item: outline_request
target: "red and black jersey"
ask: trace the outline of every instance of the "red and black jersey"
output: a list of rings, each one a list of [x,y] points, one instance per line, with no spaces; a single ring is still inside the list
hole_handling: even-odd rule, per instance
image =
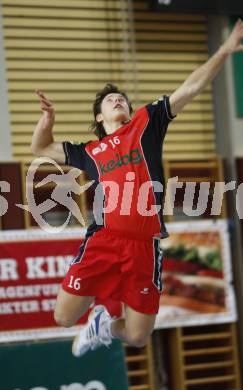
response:
[[[159,236],[164,237],[168,236],[164,223],[162,208],[164,177],[162,163],[162,148],[164,139],[169,122],[173,119],[170,109],[169,96],[165,96],[157,101],[139,109],[130,121],[119,128],[111,134],[106,136],[100,140],[77,144],[67,142],[63,143],[66,159],[65,163],[85,171],[91,179],[95,180],[96,185],[102,188],[104,197],[102,205],[104,211],[101,222],[92,224],[88,230],[92,232],[98,230],[102,226],[115,231],[143,237]],[[106,213],[104,207],[109,208]],[[111,188],[108,183],[113,183]]]

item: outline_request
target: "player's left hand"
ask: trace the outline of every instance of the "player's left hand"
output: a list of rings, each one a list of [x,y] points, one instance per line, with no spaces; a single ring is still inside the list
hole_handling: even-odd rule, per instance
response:
[[[243,21],[240,19],[239,18],[237,22],[236,22],[234,27],[230,35],[227,40],[226,40],[222,46],[223,49],[229,54],[236,52],[243,51],[243,45],[241,42],[241,41],[243,38]]]

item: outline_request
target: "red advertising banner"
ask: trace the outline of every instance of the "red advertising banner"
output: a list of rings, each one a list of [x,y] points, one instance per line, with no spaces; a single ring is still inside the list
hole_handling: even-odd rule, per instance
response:
[[[58,291],[60,284],[68,269],[70,261],[76,256],[80,245],[84,237],[85,230],[79,229],[66,229],[64,232],[53,235],[40,231],[18,231],[0,232],[0,341],[8,341],[73,335],[77,333],[76,327],[69,329],[65,329],[57,326],[53,317],[53,312]],[[106,304],[107,307],[113,315],[120,315],[120,304],[111,302],[101,302]],[[86,318],[84,316],[79,322],[84,322]]]
[[[69,262],[73,259],[73,255],[77,253],[80,243],[80,239],[67,240],[52,240],[48,241],[44,240],[21,242],[12,242],[0,243],[0,251],[1,255],[0,268],[0,311],[1,319],[0,324],[1,330],[26,329],[39,327],[56,326],[53,319],[53,312],[60,283],[66,272]]]

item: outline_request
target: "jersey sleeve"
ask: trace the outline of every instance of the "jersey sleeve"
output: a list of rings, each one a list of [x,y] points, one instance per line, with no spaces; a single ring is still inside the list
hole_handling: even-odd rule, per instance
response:
[[[169,97],[165,95],[164,96],[160,98],[156,101],[147,105],[146,107],[148,111],[150,123],[150,128],[152,133],[151,136],[155,137],[159,140],[163,140],[167,130],[168,126],[168,124],[176,117],[172,115],[170,106]]]
[[[75,167],[80,169],[81,170],[85,170],[86,160],[87,153],[85,149],[86,144],[85,143],[75,144],[65,141],[67,142],[63,142],[63,148],[65,155],[65,165],[67,165]]]

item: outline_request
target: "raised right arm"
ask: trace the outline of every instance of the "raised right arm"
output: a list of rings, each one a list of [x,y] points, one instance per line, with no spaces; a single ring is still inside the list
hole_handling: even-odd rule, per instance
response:
[[[41,109],[43,113],[37,124],[32,137],[31,150],[33,154],[39,157],[47,157],[51,158],[56,161],[63,164],[65,163],[65,156],[62,143],[60,142],[55,142],[52,134],[52,130],[54,125],[55,119],[55,112],[52,103],[48,100],[46,98],[42,92],[38,90],[37,94],[40,100]]]

